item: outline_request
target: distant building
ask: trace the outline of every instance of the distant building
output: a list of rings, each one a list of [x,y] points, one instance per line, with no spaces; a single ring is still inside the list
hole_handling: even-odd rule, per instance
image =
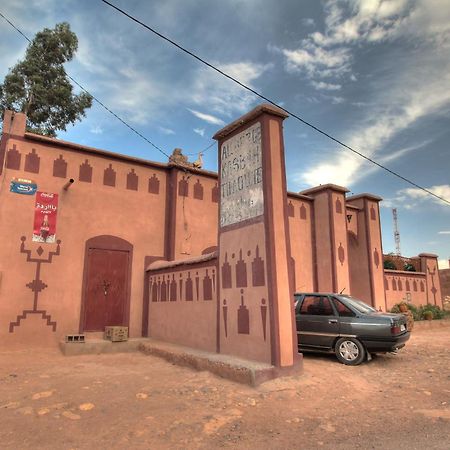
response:
[[[446,269],[440,269],[439,272],[440,281],[442,293],[442,296],[443,302],[445,309],[450,310],[450,268]],[[450,259],[449,261],[449,267],[450,265]]]

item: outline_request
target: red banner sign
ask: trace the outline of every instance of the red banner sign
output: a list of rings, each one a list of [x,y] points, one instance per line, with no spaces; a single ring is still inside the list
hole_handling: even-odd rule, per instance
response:
[[[58,201],[58,194],[42,192],[38,191],[36,194],[36,200],[34,220],[33,235],[32,240],[36,242],[54,243],[56,239],[56,225]]]

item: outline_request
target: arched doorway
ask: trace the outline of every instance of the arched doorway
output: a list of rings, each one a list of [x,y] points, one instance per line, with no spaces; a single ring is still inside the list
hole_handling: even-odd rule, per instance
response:
[[[80,332],[91,331],[104,331],[105,326],[129,326],[129,319],[132,258],[133,248],[132,244],[118,237],[107,235],[102,235],[91,238],[86,242],[84,264],[83,282],[80,321]]]

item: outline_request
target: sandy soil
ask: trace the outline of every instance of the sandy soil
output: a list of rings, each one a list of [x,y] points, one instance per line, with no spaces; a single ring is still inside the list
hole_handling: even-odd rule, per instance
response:
[[[341,364],[332,356],[304,355],[304,375],[267,382],[256,389],[229,382],[209,374],[175,366],[157,358],[138,353],[92,356],[65,357],[56,351],[0,352],[0,448],[5,449],[189,449],[233,448],[314,449],[450,449],[450,328],[415,332],[405,348],[396,355],[379,356],[370,362],[357,367],[348,367]]]

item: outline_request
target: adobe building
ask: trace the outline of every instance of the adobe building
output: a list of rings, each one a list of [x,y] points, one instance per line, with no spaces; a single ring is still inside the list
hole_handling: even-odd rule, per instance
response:
[[[443,305],[445,309],[450,310],[450,268],[446,269],[443,269],[439,270],[439,275],[442,292],[442,297]],[[450,259],[449,261],[449,267],[450,265]]]
[[[0,232],[3,237],[0,249],[0,339],[9,348],[37,345],[56,345],[66,334],[101,332],[107,324],[129,326],[130,337],[148,336],[209,351],[234,355],[287,368],[297,365],[296,339],[292,292],[343,292],[360,298],[380,310],[387,310],[403,297],[417,304],[433,303],[442,306],[436,255],[420,254],[420,269],[416,273],[384,270],[379,210],[380,197],[372,194],[349,196],[346,188],[329,183],[297,193],[286,192],[286,185],[282,123],[286,116],[284,112],[269,105],[261,105],[218,132],[219,174],[195,168],[184,160],[176,157],[163,164],[79,145],[26,132],[26,117],[20,113],[5,112],[0,149]]]

